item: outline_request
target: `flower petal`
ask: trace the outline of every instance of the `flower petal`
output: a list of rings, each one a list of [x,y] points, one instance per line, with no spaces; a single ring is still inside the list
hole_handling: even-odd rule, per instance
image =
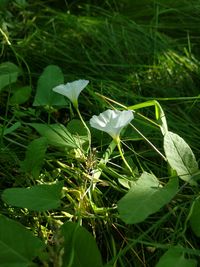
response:
[[[94,115],[90,120],[90,123],[91,127],[92,127],[105,132],[112,136],[113,139],[115,139],[119,138],[120,133],[123,128],[124,127],[134,118],[133,114],[131,110],[117,111],[119,110],[109,110],[109,109],[105,111],[98,116]]]
[[[66,84],[62,84],[57,86],[53,88],[53,91],[63,95],[70,99],[70,100],[72,103],[76,103],[78,99],[80,92],[88,85],[89,81],[87,80],[75,80],[77,81],[70,82]]]
[[[53,91],[65,96],[67,96],[66,91],[65,93],[66,89],[66,86],[64,84],[60,84],[62,85],[59,85],[53,88]]]

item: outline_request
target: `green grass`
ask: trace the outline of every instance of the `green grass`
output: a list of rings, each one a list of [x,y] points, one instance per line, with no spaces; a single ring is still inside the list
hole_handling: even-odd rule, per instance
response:
[[[190,145],[199,163],[200,153],[199,92],[200,78],[199,23],[200,1],[177,1],[133,1],[124,1],[120,4],[115,1],[102,3],[87,1],[77,3],[62,7],[58,4],[38,1],[23,7],[11,2],[0,14],[1,28],[11,43],[10,47],[2,34],[1,51],[2,62],[10,61],[19,66],[22,72],[16,83],[9,86],[0,93],[0,126],[8,128],[16,122],[21,122],[21,127],[0,139],[0,182],[1,190],[14,187],[26,187],[58,181],[64,181],[64,194],[59,209],[39,213],[21,208],[11,207],[2,201],[0,203],[2,214],[21,223],[48,244],[47,250],[49,258],[41,257],[36,259],[37,266],[57,266],[62,250],[62,241],[58,233],[62,223],[69,220],[76,221],[81,216],[82,224],[95,238],[102,255],[104,264],[111,262],[109,266],[130,267],[147,267],[155,266],[165,251],[173,245],[182,245],[187,257],[199,260],[198,239],[192,231],[187,220],[193,201],[198,195],[198,189],[180,181],[183,186],[171,202],[142,222],[131,225],[125,224],[119,217],[116,207],[117,202],[128,190],[120,184],[118,179],[126,177],[128,173],[116,149],[110,156],[107,166],[103,169],[100,182],[90,196],[86,193],[90,185],[87,176],[101,158],[111,140],[109,136],[92,130],[92,146],[97,149],[93,158],[81,158],[71,152],[49,146],[38,179],[34,179],[30,173],[22,171],[20,165],[25,158],[28,145],[40,135],[27,123],[50,123],[60,122],[66,125],[70,120],[78,117],[71,106],[49,110],[39,107],[32,107],[38,79],[45,67],[51,64],[57,65],[62,69],[66,82],[78,79],[87,79],[91,82],[79,99],[79,107],[83,116],[86,121],[108,108],[120,108],[119,103],[129,106],[153,99],[157,99],[164,110],[169,129],[183,138]],[[158,153],[140,136],[129,127],[123,137],[124,154],[131,166],[136,166],[135,173],[140,174],[144,171],[155,174],[165,185],[170,174],[166,163]],[[154,107],[138,110],[145,118],[136,113],[133,123],[145,136],[152,143],[163,153],[163,136],[155,125],[147,121],[145,117],[155,120]],[[10,105],[9,102],[15,89],[26,85],[32,85],[32,95],[21,105]]]

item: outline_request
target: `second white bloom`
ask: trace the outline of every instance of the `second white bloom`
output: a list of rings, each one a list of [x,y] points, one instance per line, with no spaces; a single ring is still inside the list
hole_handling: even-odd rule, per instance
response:
[[[111,110],[109,109],[105,111],[98,116],[94,115],[90,120],[90,123],[91,127],[92,127],[105,132],[109,134],[114,140],[118,142],[120,133],[123,128],[130,123],[133,118],[134,118],[133,114],[131,110],[126,110],[122,111],[116,110]]]

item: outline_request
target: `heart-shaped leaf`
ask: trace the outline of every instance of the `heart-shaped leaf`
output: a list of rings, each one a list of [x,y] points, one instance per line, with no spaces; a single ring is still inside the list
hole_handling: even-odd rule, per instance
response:
[[[59,106],[65,106],[67,102],[63,96],[54,92],[53,91],[52,89],[56,86],[60,84],[64,83],[64,78],[63,74],[61,70],[58,66],[54,65],[50,65],[45,68],[43,72],[39,78],[37,86],[36,93],[34,101],[33,106],[54,106],[52,105]]]
[[[125,223],[130,224],[138,223],[143,221],[150,215],[158,211],[174,197],[178,190],[178,179],[175,177],[171,179],[164,187],[161,187],[158,179],[154,175],[144,172],[136,182],[132,186],[128,192],[118,203],[118,208],[120,217]]]

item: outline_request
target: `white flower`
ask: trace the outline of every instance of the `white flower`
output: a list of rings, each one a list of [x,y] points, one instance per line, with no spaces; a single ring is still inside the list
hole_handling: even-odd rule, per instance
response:
[[[105,132],[109,134],[114,140],[118,142],[119,140],[119,136],[122,129],[123,128],[130,123],[133,118],[134,118],[133,114],[131,110],[126,110],[122,111],[116,110],[109,110],[109,109],[105,111],[98,116],[94,115],[90,120],[90,123],[91,127],[92,127]]]
[[[72,102],[75,108],[79,107],[78,106],[78,99],[79,95],[84,88],[88,85],[89,81],[87,80],[75,80],[77,81],[70,82],[66,84],[62,84],[57,86],[53,88],[53,91],[65,96]]]

